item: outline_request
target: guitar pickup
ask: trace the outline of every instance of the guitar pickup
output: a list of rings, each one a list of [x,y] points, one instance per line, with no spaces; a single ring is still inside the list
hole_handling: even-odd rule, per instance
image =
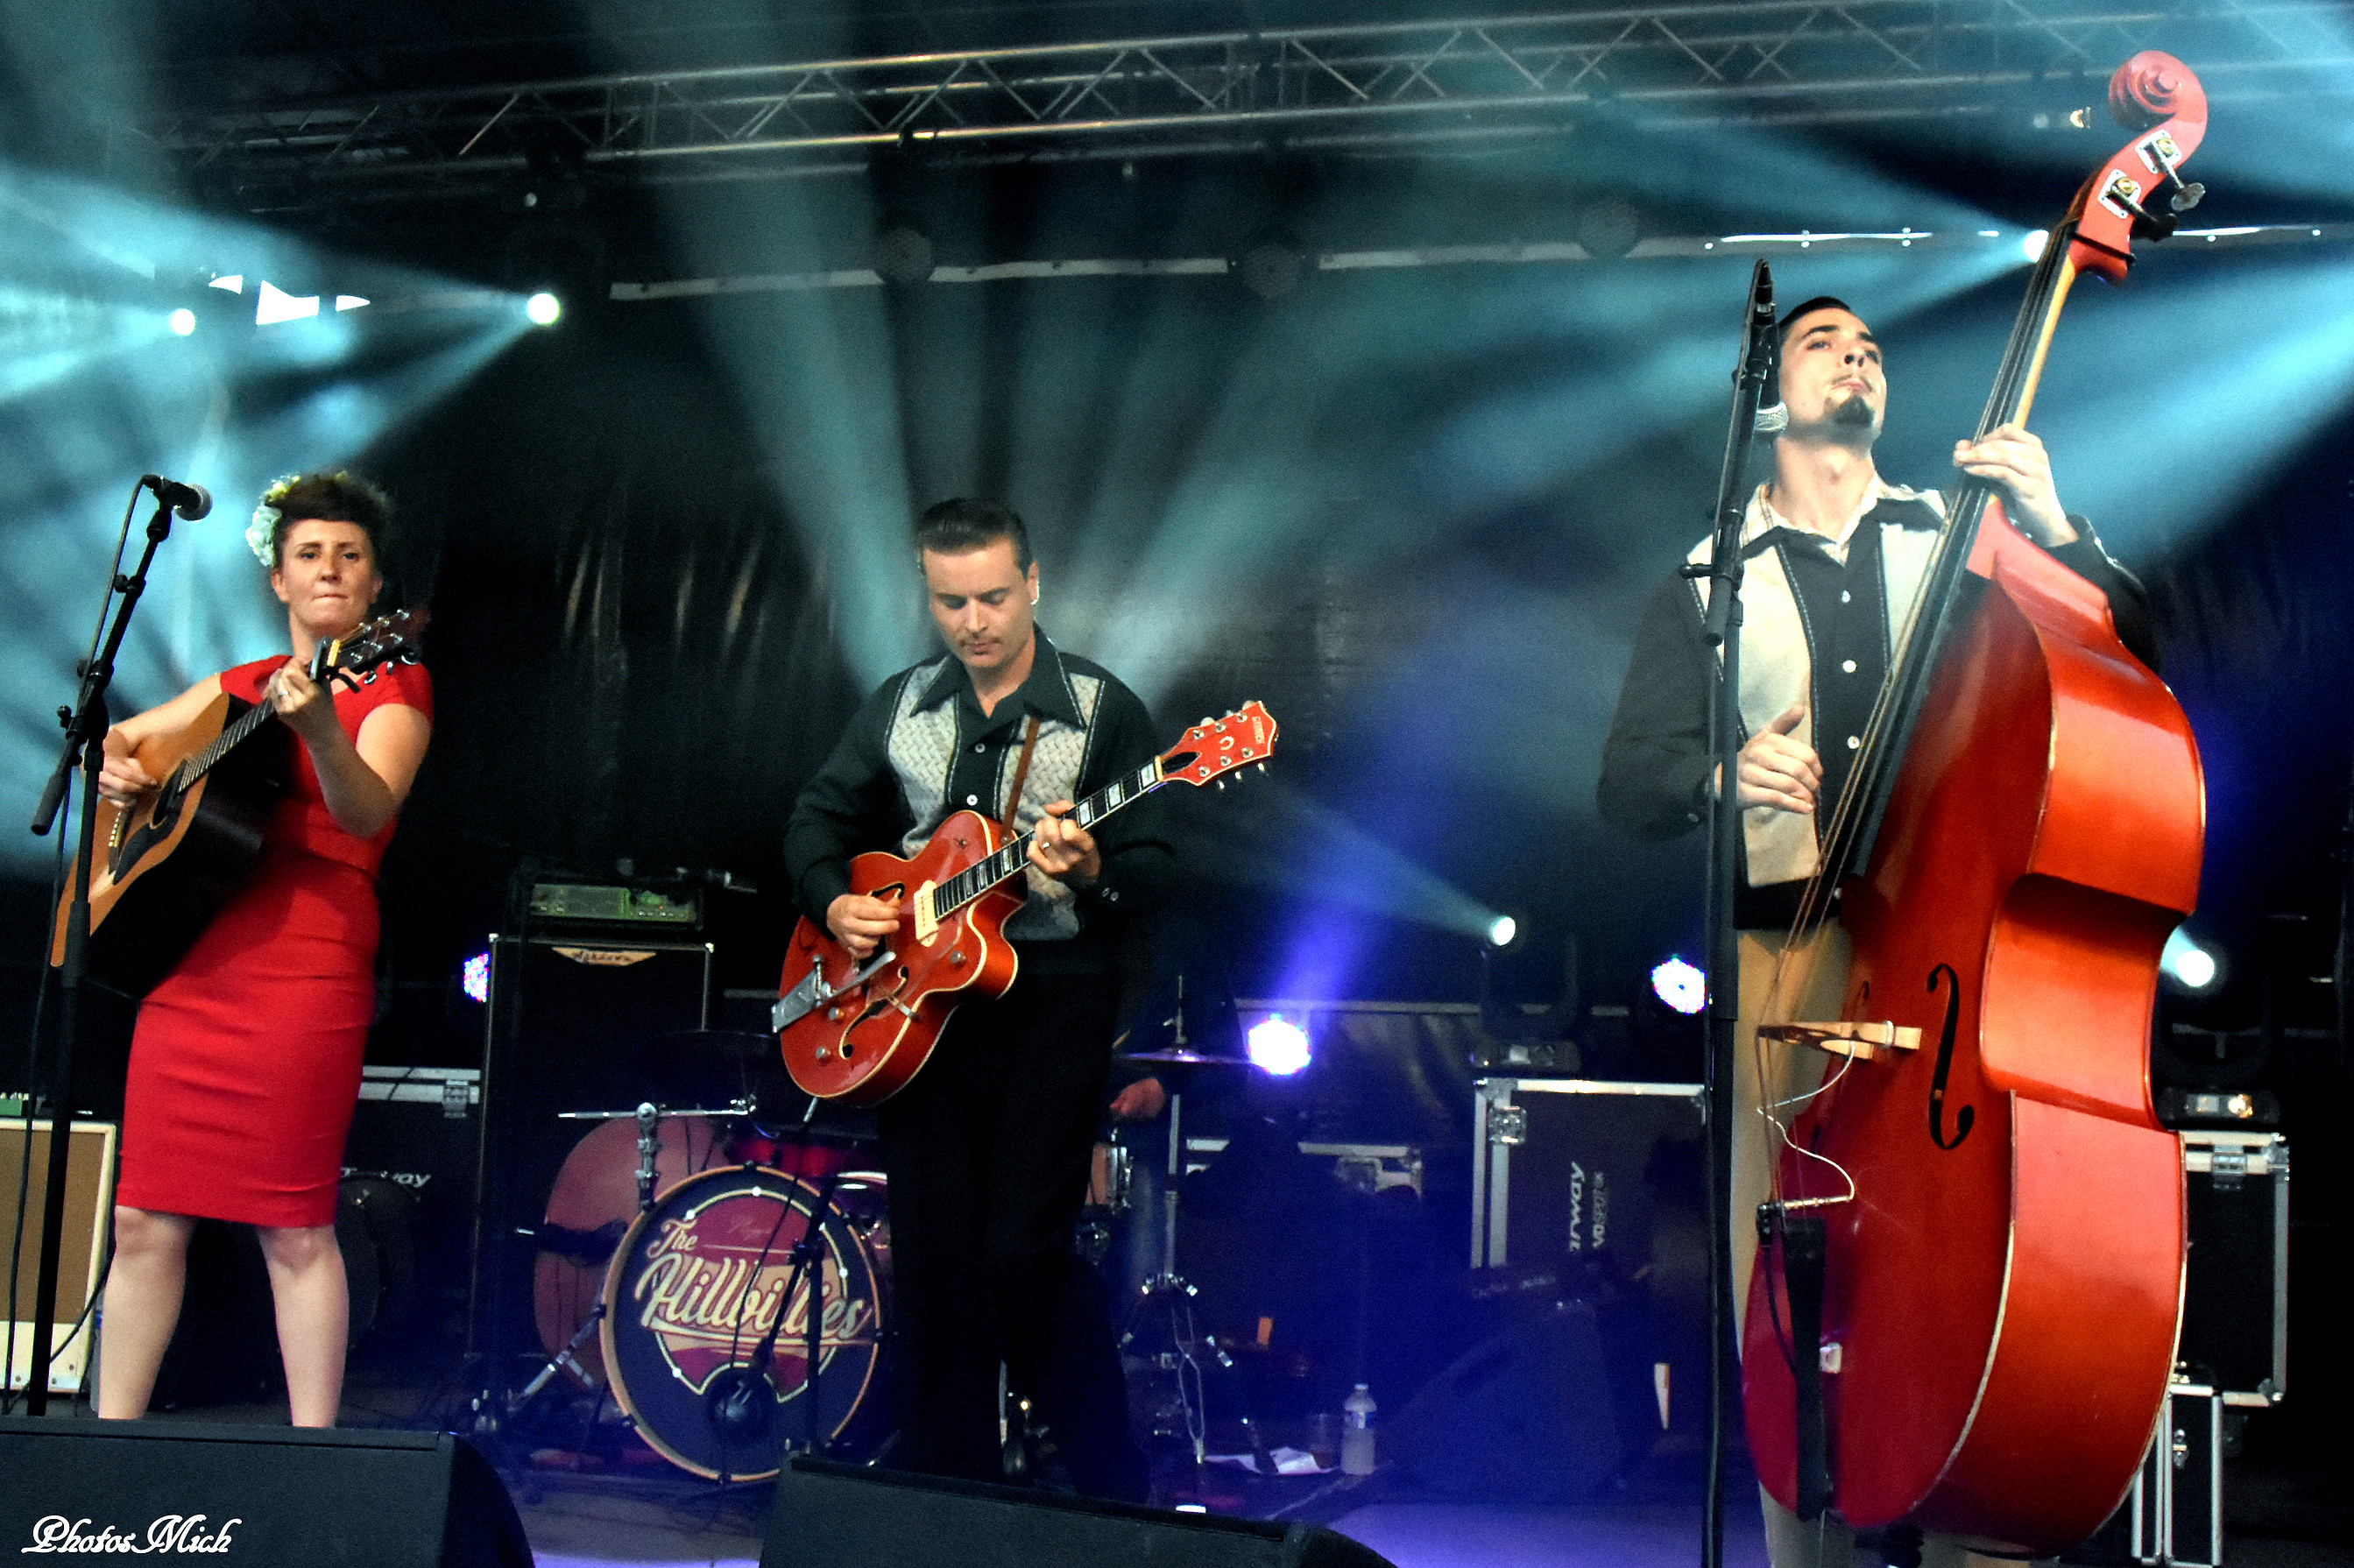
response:
[[[1921,1046],[1923,1032],[1919,1027],[1895,1025],[1893,1022],[1839,1021],[1758,1025],[1756,1033],[1758,1039],[1784,1044],[1802,1044],[1858,1060],[1872,1060],[1893,1051],[1913,1052]]]

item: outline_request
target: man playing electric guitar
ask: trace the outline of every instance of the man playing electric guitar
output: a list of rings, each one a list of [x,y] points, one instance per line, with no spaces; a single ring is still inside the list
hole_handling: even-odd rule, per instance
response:
[[[914,535],[928,608],[949,652],[890,677],[862,706],[825,765],[801,793],[786,833],[786,863],[800,908],[861,959],[898,928],[896,904],[850,891],[849,859],[869,850],[912,855],[951,812],[971,809],[1034,836],[1025,904],[1002,928],[1019,958],[1019,975],[1002,997],[963,1001],[926,1066],[877,1112],[889,1192],[904,1459],[907,1467],[981,1480],[1004,1479],[996,1404],[1000,1360],[1033,1404],[1081,1491],[1141,1501],[1148,1471],[1128,1432],[1125,1393],[1102,1280],[1072,1249],[1117,1031],[1116,958],[1123,922],[1160,900],[1174,867],[1150,800],[1087,831],[1061,819],[1075,801],[1153,758],[1157,736],[1142,703],[1102,667],[1056,649],[1033,623],[1040,580],[1022,519],[1000,503],[951,499],[925,512]]]

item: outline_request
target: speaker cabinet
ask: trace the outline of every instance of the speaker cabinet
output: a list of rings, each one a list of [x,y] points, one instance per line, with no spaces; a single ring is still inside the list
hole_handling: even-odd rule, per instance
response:
[[[493,935],[486,1022],[473,1310],[470,1348],[498,1357],[534,1347],[528,1308],[532,1249],[526,1235],[540,1221],[564,1157],[596,1124],[563,1118],[565,1113],[631,1110],[642,1099],[681,1107],[677,1086],[665,1082],[673,1054],[664,1042],[708,1027],[712,949],[710,943],[561,935],[535,928],[528,939]]]
[[[1325,1527],[1167,1511],[1120,1503],[866,1468],[801,1457],[794,1458],[779,1481],[759,1568],[798,1568],[815,1563],[888,1563],[891,1568],[1098,1568],[1107,1563],[1165,1564],[1185,1568],[1390,1568],[1381,1554]]]
[[[0,1418],[0,1551],[218,1554],[216,1560],[306,1568],[528,1568],[532,1558],[510,1498],[492,1467],[468,1445],[447,1434],[328,1431],[192,1423]]]
[[[113,1123],[77,1121],[70,1123],[60,1268],[52,1305],[54,1322],[48,1386],[52,1393],[79,1389],[89,1361],[95,1324],[78,1321],[97,1288],[111,1212],[117,1129]],[[16,1275],[6,1388],[23,1390],[31,1374],[37,1291],[37,1233],[45,1200],[52,1122],[37,1118],[28,1124],[19,1119],[0,1125],[0,1214],[9,1223],[20,1213],[25,1216],[24,1247]]]

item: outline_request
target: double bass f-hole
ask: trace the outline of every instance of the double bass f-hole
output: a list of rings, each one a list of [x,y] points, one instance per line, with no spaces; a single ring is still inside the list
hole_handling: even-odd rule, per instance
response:
[[[1941,975],[1946,982],[1946,1009],[1928,1103],[1929,1128],[1933,1141],[1940,1150],[1950,1150],[1958,1147],[1967,1137],[1975,1121],[1974,1107],[1963,1106],[1956,1110],[1952,1136],[1949,1140],[1944,1126],[1944,1104],[1956,1043],[1960,1011],[1959,982],[1953,967],[1941,962],[1931,971],[1926,987],[1933,995],[1937,991]]]

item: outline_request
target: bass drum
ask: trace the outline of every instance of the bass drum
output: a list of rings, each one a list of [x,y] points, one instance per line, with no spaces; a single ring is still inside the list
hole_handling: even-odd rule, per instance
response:
[[[619,1118],[598,1126],[582,1138],[567,1157],[549,1196],[534,1265],[534,1314],[539,1340],[550,1356],[560,1353],[588,1318],[601,1294],[612,1257],[638,1212],[637,1128],[633,1118]],[[726,1160],[710,1118],[665,1117],[658,1122],[655,1191],[659,1192]],[[592,1389],[604,1380],[597,1341],[581,1343],[566,1376]]]
[[[794,1279],[792,1253],[818,1213],[816,1190],[771,1168],[748,1166],[706,1171],[671,1189],[629,1229],[606,1277],[601,1339],[604,1364],[617,1400],[649,1446],[683,1469],[719,1481],[768,1479],[779,1474],[787,1442],[802,1443],[810,1430],[806,1354],[811,1291]],[[817,1434],[839,1453],[873,1453],[891,1428],[884,1337],[889,1310],[889,1250],[885,1178],[877,1172],[843,1175],[816,1225],[822,1279]],[[776,1337],[764,1371],[758,1361],[772,1328]]]

